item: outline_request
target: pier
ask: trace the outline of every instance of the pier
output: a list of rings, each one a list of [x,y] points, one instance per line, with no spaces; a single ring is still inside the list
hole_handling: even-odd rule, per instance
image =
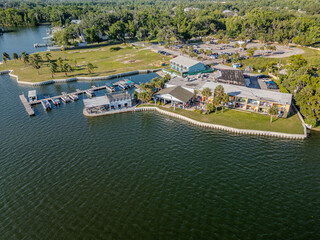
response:
[[[93,86],[92,88],[84,90],[78,89],[76,89],[76,92],[68,93],[62,92],[61,95],[54,96],[41,99],[30,102],[28,102],[26,98],[23,94],[19,96],[21,101],[30,117],[35,115],[34,109],[33,111],[32,105],[40,104],[41,102],[41,100],[46,100],[51,102],[54,103],[53,99],[63,99],[63,97],[67,97],[69,95],[79,95],[84,94],[88,91],[96,91],[104,89],[106,89],[106,86],[104,85],[100,86]]]
[[[21,101],[24,106],[26,110],[29,115],[30,116],[34,116],[35,114],[34,110],[32,109],[31,105],[27,100],[26,98],[23,94],[19,96]]]

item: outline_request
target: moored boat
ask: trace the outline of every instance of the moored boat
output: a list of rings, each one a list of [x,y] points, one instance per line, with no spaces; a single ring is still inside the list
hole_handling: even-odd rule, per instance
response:
[[[92,90],[86,90],[85,93],[90,97],[94,97],[95,95],[94,91]]]
[[[75,94],[69,94],[68,96],[72,101],[76,101],[79,100],[78,96]]]
[[[65,103],[71,102],[70,101],[70,99],[65,95],[63,96],[61,96],[61,100]]]
[[[108,90],[110,92],[115,92],[116,91],[114,85],[110,85],[106,84],[106,90]]]
[[[60,100],[57,98],[52,98],[51,100],[52,102],[55,106],[60,105]]]
[[[50,103],[47,99],[43,99],[42,98],[41,103],[44,109],[44,110],[48,111],[46,110],[51,110],[52,108]]]

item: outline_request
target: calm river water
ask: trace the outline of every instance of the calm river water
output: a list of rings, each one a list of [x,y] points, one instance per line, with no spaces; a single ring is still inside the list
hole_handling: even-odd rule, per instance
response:
[[[152,112],[130,113],[94,118],[87,118],[82,115],[83,101],[66,104],[47,113],[37,106],[37,116],[29,118],[17,95],[35,88],[40,95],[47,95],[89,87],[90,83],[76,83],[52,85],[34,88],[20,86],[8,76],[0,76],[0,239],[230,239],[301,239],[316,240],[320,238],[320,134],[315,133],[306,141],[291,141],[272,138],[241,136],[209,129],[203,129],[175,119]],[[132,80],[139,82],[150,80],[154,74],[133,76]]]

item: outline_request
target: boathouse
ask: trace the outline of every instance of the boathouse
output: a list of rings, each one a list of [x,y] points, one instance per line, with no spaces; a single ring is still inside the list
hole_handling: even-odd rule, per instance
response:
[[[178,57],[171,59],[170,62],[171,69],[172,69],[181,73],[182,74],[187,74],[199,72],[207,70],[204,64],[202,62],[194,60],[194,59],[182,56],[178,56]]]
[[[171,87],[165,88],[159,91],[154,95],[155,101],[156,103],[159,99],[160,101],[162,100],[165,104],[169,102],[171,102],[172,106],[174,104],[181,104],[183,107],[192,103],[194,98],[194,93],[180,86],[173,86],[175,87]]]
[[[89,114],[93,114],[106,112],[108,111],[126,109],[132,107],[132,99],[131,95],[127,92],[116,92],[114,93],[109,93],[104,96],[101,96],[93,98],[85,99],[83,100],[85,109]]]

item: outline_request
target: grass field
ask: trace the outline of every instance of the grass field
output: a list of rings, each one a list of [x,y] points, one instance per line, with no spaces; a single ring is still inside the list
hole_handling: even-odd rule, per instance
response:
[[[112,45],[114,46],[92,48],[90,49],[86,49],[51,52],[52,57],[50,59],[54,61],[60,57],[66,62],[73,66],[73,71],[68,73],[66,77],[64,72],[57,72],[52,79],[48,66],[48,62],[44,56],[45,52],[38,53],[42,56],[41,67],[38,71],[29,65],[25,65],[22,60],[13,60],[9,61],[5,64],[0,65],[0,71],[5,70],[14,70],[13,74],[18,75],[20,81],[37,82],[54,79],[68,78],[78,76],[89,76],[93,77],[98,76],[105,76],[120,73],[138,70],[152,69],[159,68],[158,65],[163,62],[168,63],[170,58],[151,51],[140,48],[130,46],[118,45]],[[85,65],[89,62],[96,66],[93,73],[89,75]],[[75,59],[77,62],[76,68],[73,60]]]
[[[235,110],[225,109],[223,113],[219,109],[217,113],[206,114],[202,114],[196,113],[192,111],[180,109],[173,110],[172,108],[169,109],[164,107],[160,107],[161,109],[183,115],[192,119],[203,122],[215,124],[242,129],[246,129],[268,131],[287,133],[294,134],[303,134],[304,132],[302,124],[297,114],[295,114],[287,118],[273,118],[273,122],[270,124],[270,116],[268,116],[256,113],[244,112]],[[144,106],[150,106],[149,104]]]
[[[243,70],[245,66],[250,66],[254,68],[255,69],[260,69],[264,68],[266,64],[273,62],[277,62],[278,64],[281,60],[281,64],[286,64],[289,58],[290,57],[282,58],[270,58],[260,57],[257,57],[248,59],[241,61],[243,66],[239,69]],[[302,55],[310,64],[319,65],[320,63],[320,52],[319,50],[315,50],[304,47],[298,47],[304,50],[304,52]],[[232,66],[232,63],[227,65]]]

